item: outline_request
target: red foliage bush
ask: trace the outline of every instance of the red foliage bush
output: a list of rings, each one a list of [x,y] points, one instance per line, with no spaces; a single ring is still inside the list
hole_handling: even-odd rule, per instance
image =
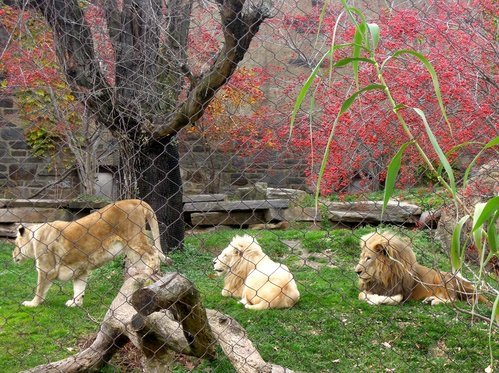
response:
[[[421,119],[410,107],[417,107],[424,111],[428,121],[444,152],[448,152],[458,144],[473,142],[466,150],[467,158],[461,162],[469,161],[482,145],[497,135],[495,100],[497,96],[497,68],[494,59],[493,14],[497,14],[498,6],[489,1],[482,0],[469,4],[457,1],[441,3],[434,2],[427,5],[424,10],[410,9],[381,12],[378,19],[368,20],[381,26],[381,42],[376,51],[376,58],[379,63],[399,49],[412,49],[425,55],[433,65],[438,75],[442,95],[451,126],[451,131],[442,117],[433,88],[430,74],[421,63],[412,58],[393,59],[386,66],[383,73],[388,86],[397,103],[409,107],[401,113],[420,144],[436,166],[438,159],[425,133]],[[339,193],[356,190],[377,190],[383,184],[388,163],[403,142],[407,142],[408,138],[402,131],[384,93],[371,91],[360,96],[349,112],[340,119],[331,148],[327,166],[321,184],[321,193],[325,195],[335,192]],[[297,122],[292,139],[293,146],[308,157],[309,167],[308,172],[310,185],[314,186],[331,127],[343,101],[355,91],[351,72],[341,71],[332,79],[318,79],[314,106],[320,109],[310,129],[309,117],[305,115]],[[398,186],[411,186],[425,179],[428,175],[414,147],[408,147],[404,157]],[[360,64],[360,87],[378,82],[373,67],[368,63]],[[337,43],[352,41],[354,29],[351,27],[339,33]],[[286,18],[283,22],[300,28],[297,32],[303,32],[302,20],[298,17],[295,23]],[[463,156],[463,151],[448,155],[456,162],[456,168],[462,167],[457,156]],[[347,56],[346,50],[342,50],[335,55],[335,59]],[[334,22],[334,18],[326,17],[323,22]]]

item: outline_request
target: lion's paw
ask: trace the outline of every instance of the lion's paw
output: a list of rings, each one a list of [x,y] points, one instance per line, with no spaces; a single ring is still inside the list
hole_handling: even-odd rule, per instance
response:
[[[390,299],[392,303],[398,304],[402,302],[403,298],[402,294],[398,294],[396,295],[395,295],[388,297]]]
[[[39,303],[32,301],[26,301],[22,302],[22,305],[28,307],[36,307],[40,304]]]
[[[433,306],[448,302],[448,300],[439,298],[439,297],[434,296],[430,296],[426,298],[422,301],[422,302],[426,304],[429,304]]]
[[[75,307],[83,305],[81,300],[76,300],[76,301],[73,299],[69,299],[71,300],[66,301],[65,305],[68,307]]]
[[[392,295],[392,296],[373,294],[365,292],[361,292],[358,296],[359,300],[362,300],[367,302],[368,304],[373,305],[396,305],[402,302],[403,298],[404,297],[400,294]]]
[[[358,295],[358,299],[361,300],[366,301],[367,299],[367,293],[364,291],[360,292]]]

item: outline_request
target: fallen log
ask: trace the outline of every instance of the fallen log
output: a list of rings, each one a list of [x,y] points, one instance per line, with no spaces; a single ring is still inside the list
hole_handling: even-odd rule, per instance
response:
[[[234,319],[217,311],[203,309],[199,293],[192,283],[179,273],[168,273],[161,277],[148,278],[144,275],[127,278],[108,310],[101,324],[100,329],[93,343],[88,347],[75,355],[59,361],[35,367],[27,372],[72,372],[95,371],[107,363],[118,350],[130,341],[143,353],[142,363],[144,372],[171,372],[177,352],[199,358],[216,359],[215,346],[219,344],[237,372],[249,373],[268,372],[292,372],[283,367],[265,362],[248,338],[246,332]]]

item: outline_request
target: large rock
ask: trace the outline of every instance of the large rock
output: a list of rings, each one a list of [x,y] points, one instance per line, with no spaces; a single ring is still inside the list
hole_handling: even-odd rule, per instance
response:
[[[248,187],[241,187],[235,190],[230,197],[231,200],[235,201],[258,200],[265,200],[267,197],[267,183],[261,182],[257,182],[253,185]]]
[[[307,192],[302,190],[287,188],[272,188],[268,187],[266,193],[266,199],[288,199],[290,202],[290,207],[295,207],[293,206],[299,207],[304,205],[306,199],[311,195]]]
[[[419,220],[422,211],[419,206],[400,201],[390,200],[388,203],[383,216],[381,216],[383,201],[336,202],[331,202],[327,204],[329,220],[334,222],[351,223],[377,223],[416,224]]]
[[[42,208],[20,207],[14,208],[0,208],[0,223],[39,223],[57,220],[66,220],[70,219],[71,215],[67,210],[55,208]]]

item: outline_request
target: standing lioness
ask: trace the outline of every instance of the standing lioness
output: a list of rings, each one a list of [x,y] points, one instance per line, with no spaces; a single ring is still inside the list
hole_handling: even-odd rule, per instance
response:
[[[59,221],[18,227],[13,258],[16,263],[29,258],[35,259],[38,276],[38,282],[35,297],[30,301],[23,302],[24,306],[35,307],[44,301],[46,294],[54,280],[67,281],[73,278],[74,288],[74,297],[66,302],[67,306],[82,306],[89,271],[111,261],[122,252],[125,253],[133,269],[140,272],[153,273],[159,269],[160,262],[166,259],[160,247],[158,222],[155,213],[147,203],[139,200],[123,200],[111,204],[85,217],[73,222]],[[152,246],[146,231],[146,222],[151,229],[153,242]]]

